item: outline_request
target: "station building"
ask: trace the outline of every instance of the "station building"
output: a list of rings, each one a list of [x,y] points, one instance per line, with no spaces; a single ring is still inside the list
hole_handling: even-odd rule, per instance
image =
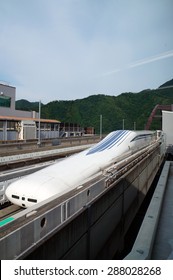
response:
[[[60,121],[48,119],[39,119],[39,113],[34,111],[29,112],[29,111],[16,110],[15,108],[16,88],[12,86],[2,83],[0,83],[0,141],[13,140],[17,140],[38,139],[40,136],[40,139],[52,138],[56,138],[60,136]]]
[[[80,136],[86,134],[85,130],[80,125],[73,123],[64,123],[57,120],[39,118],[39,113],[35,111],[29,111],[17,110],[15,109],[16,93],[16,88],[10,85],[0,82],[0,141],[15,140],[41,139],[47,139],[63,137]]]

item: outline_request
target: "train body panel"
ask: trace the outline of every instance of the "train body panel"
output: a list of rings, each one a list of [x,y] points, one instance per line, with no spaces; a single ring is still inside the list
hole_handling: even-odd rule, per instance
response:
[[[13,183],[7,188],[6,193],[7,198],[13,203],[23,207],[29,207],[36,203],[40,202],[56,194],[62,195],[64,193],[76,188],[81,185],[87,180],[99,172],[102,171],[109,166],[117,161],[118,157],[129,151],[135,151],[151,143],[155,134],[150,131],[142,131],[138,132],[125,130],[119,130],[111,133],[96,145],[82,152],[67,158],[61,161],[18,180]]]

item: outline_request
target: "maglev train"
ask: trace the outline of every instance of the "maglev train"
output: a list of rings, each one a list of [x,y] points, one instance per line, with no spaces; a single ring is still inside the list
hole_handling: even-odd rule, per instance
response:
[[[114,131],[109,134],[100,142],[88,149],[77,154],[71,156],[32,174],[26,176],[12,183],[6,190],[6,195],[10,202],[20,206],[26,208],[45,200],[56,194],[59,196],[81,186],[88,180],[111,165],[117,162],[119,157],[128,152],[131,151],[133,152],[140,149],[154,141],[156,137],[156,133],[149,131],[141,131],[120,130]]]

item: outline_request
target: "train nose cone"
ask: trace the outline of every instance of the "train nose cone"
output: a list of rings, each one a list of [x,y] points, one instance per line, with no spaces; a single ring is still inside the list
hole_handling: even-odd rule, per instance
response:
[[[5,192],[5,194],[8,199],[9,201],[12,196],[12,189],[14,189],[10,186],[8,186]]]
[[[8,200],[12,203],[20,206],[19,196],[16,190],[16,189],[15,185],[16,186],[15,182],[13,183],[7,187],[6,192],[5,190],[5,194]]]

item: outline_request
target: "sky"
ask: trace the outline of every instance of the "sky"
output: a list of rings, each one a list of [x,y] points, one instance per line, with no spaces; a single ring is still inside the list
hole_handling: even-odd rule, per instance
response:
[[[116,96],[124,92],[139,92],[148,88],[153,89],[173,78],[173,0],[28,0],[0,0],[0,81],[16,87],[16,99],[26,99],[30,101],[40,101],[45,104],[55,100],[75,100],[98,94],[112,95]]]

